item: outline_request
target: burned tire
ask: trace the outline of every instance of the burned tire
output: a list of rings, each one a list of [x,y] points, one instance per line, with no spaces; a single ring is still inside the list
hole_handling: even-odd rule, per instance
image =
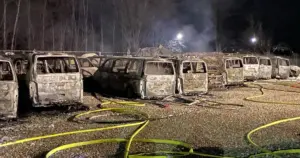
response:
[[[136,93],[135,95],[134,91],[132,87],[127,87],[126,90],[126,97],[129,98],[136,98]]]

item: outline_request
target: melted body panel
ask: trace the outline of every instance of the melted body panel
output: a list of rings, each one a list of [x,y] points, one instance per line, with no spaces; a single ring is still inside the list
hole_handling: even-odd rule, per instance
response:
[[[244,79],[247,80],[254,80],[258,78],[259,68],[258,58],[254,56],[244,56],[243,58],[244,74]]]
[[[0,60],[0,71],[1,76],[0,83],[0,118],[5,119],[11,118],[15,118],[17,117],[18,103],[18,83],[16,74],[13,68],[12,63],[8,60]],[[5,62],[5,66],[3,65]]]
[[[200,60],[183,60],[180,65],[178,87],[180,95],[181,94],[200,93],[207,93],[208,89],[208,79],[207,68],[206,63]]]
[[[276,57],[272,58],[272,76],[273,78],[286,79],[289,77],[290,73],[290,63],[288,59],[279,57]]]
[[[271,79],[272,71],[272,63],[270,58],[265,57],[263,58],[259,58],[259,73],[258,78],[261,79]]]
[[[164,96],[173,95],[175,90],[175,81],[176,83],[175,76],[173,75],[147,75],[146,77],[145,75],[146,80],[145,93],[147,97],[152,98],[150,97],[155,97]]]
[[[242,61],[240,58],[233,58],[231,59],[227,59],[225,60],[226,80],[226,85],[229,85],[240,84],[244,82],[244,72]]]

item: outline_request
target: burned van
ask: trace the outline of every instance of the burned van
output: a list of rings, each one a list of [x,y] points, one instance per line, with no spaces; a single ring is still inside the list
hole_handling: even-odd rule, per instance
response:
[[[253,56],[245,55],[247,56],[243,56],[244,75],[244,79],[247,80],[256,80],[258,78],[259,70],[259,62],[258,57],[254,56]]]
[[[157,58],[137,57],[108,57],[100,67],[94,75],[94,79],[99,86],[99,88],[105,92],[110,92],[114,93],[118,92],[122,94],[126,94],[128,98],[134,97],[138,97],[143,99],[148,98],[158,98],[166,96],[175,94],[176,79],[176,75],[174,67],[173,62],[166,59]]]
[[[48,106],[52,104],[69,104],[78,103],[82,102],[83,96],[83,87],[82,74],[81,76],[79,65],[75,56],[71,55],[64,54],[58,53],[35,53],[30,55],[29,62],[29,69],[26,78],[26,84],[29,90],[30,99],[34,107],[43,106]]]
[[[93,74],[97,71],[98,67],[99,66],[95,65],[87,58],[77,57],[79,58],[77,58],[80,65],[81,70],[83,77],[83,78],[87,78],[93,76]]]
[[[241,58],[235,57],[226,57],[222,60],[224,61],[225,71],[223,74],[225,85],[236,85],[243,84],[244,80],[244,75],[243,70],[244,72],[243,66],[243,62]]]
[[[269,57],[265,57],[262,56],[258,57],[259,61],[259,71],[258,78],[261,79],[271,79],[272,73],[272,63],[270,58]]]
[[[0,58],[0,87],[1,91],[0,93],[1,97],[0,102],[0,118],[4,119],[15,118],[17,117],[18,101],[18,83],[16,74],[13,67],[12,62],[8,59],[1,57]]]
[[[280,57],[276,56],[278,57],[273,57],[272,60],[272,78],[285,79],[287,79],[289,77],[290,73],[290,63],[289,59]]]
[[[202,93],[204,94],[208,92],[208,80],[207,67],[206,63],[202,60],[198,58],[188,57],[183,57],[178,59],[174,60],[177,74],[177,89],[180,95],[181,94],[185,94],[185,95]]]

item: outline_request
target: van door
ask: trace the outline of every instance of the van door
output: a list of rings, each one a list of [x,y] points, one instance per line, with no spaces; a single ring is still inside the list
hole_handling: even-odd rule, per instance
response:
[[[80,64],[81,69],[83,77],[86,78],[93,76],[96,71],[97,71],[97,67],[94,66],[89,59],[85,58],[78,58],[78,60]]]
[[[128,79],[125,73],[126,73],[126,67],[129,62],[129,60],[127,59],[117,59],[113,61],[112,72],[110,75],[110,80],[109,80],[111,88],[116,91],[120,91],[124,92],[125,91]]]
[[[12,65],[10,62],[1,60],[0,63],[0,91],[0,99],[1,97],[0,104],[0,118],[16,118],[17,116],[18,102],[18,83],[16,73],[15,73]]]
[[[145,86],[146,94],[144,94],[148,97],[156,97],[160,96],[175,95],[176,77],[173,62],[159,61],[146,61],[144,70],[145,82]]]
[[[285,79],[289,77],[290,73],[290,65],[289,60],[285,59],[278,59],[279,66],[279,70],[278,70],[280,78]]]
[[[96,72],[93,77],[94,79],[100,87],[102,89],[108,89],[109,87],[109,74],[110,74],[112,69],[113,59],[109,59],[104,61],[103,65],[100,66]]]
[[[243,57],[244,74],[244,78],[247,80],[250,79],[248,80],[252,79],[251,80],[258,78],[259,68],[258,60],[257,57],[251,57],[247,56],[249,57]]]
[[[260,59],[259,62],[259,78],[264,79],[270,79],[272,74],[272,67],[271,60],[269,59]]]
[[[39,56],[35,58],[35,73],[36,75],[35,84],[37,87],[37,95],[34,99],[34,104],[48,104],[60,102],[82,102],[83,92],[83,86],[82,79],[77,60],[73,57],[47,56],[41,57]]]
[[[236,84],[240,83],[244,81],[243,68],[242,60],[238,59],[228,59],[224,62],[226,62],[225,66],[226,70],[226,76],[227,84]]]
[[[182,91],[184,94],[191,93],[197,93],[202,92],[206,93],[208,89],[208,78],[207,74],[206,65],[204,62],[190,61],[183,61],[183,62],[181,66],[182,79],[181,82]]]

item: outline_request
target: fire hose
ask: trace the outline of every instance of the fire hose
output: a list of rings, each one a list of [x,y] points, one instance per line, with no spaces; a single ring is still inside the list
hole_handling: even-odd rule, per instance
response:
[[[110,111],[119,113],[124,114],[130,114],[137,115],[143,119],[137,121],[133,123],[129,123],[99,128],[90,129],[86,129],[75,131],[66,132],[47,135],[23,139],[11,142],[0,144],[0,148],[39,140],[46,139],[63,136],[83,133],[96,132],[115,129],[120,128],[124,128],[128,127],[139,126],[132,135],[131,135],[129,139],[120,138],[104,139],[100,139],[82,142],[73,143],[65,145],[60,146],[52,150],[47,153],[46,158],[49,158],[53,156],[58,152],[68,149],[84,146],[105,143],[116,143],[125,142],[126,144],[124,154],[124,158],[146,158],[150,157],[159,158],[166,158],[171,156],[197,156],[219,158],[224,156],[213,155],[201,153],[194,152],[192,146],[186,143],[179,141],[174,140],[156,139],[134,139],[136,135],[137,135],[147,126],[149,122],[156,119],[150,119],[147,114],[139,111],[127,108],[104,108],[79,114],[74,117],[74,120],[81,122],[80,117],[91,114],[96,113],[100,113],[104,111]],[[261,147],[252,140],[251,136],[255,133],[263,129],[283,123],[291,121],[300,120],[300,117],[291,118],[280,120],[261,126],[249,132],[246,137],[248,142],[252,145],[257,148],[262,152],[249,157],[257,157],[269,155],[277,156],[283,154],[300,154],[300,149],[281,150],[275,151],[271,151],[262,147]],[[131,154],[129,153],[132,142],[139,142],[150,143],[165,144],[184,147],[187,151],[178,152],[168,151],[157,151],[153,153],[147,153],[149,154],[160,154],[160,156],[147,156],[146,153],[140,154]],[[300,105],[295,103],[278,102],[260,101],[255,99],[265,96],[264,89],[261,85],[255,84],[251,84],[257,86],[251,86],[252,88],[258,86],[261,94],[245,98],[246,101],[273,104]],[[144,104],[142,103],[130,101],[104,101],[101,105],[115,104],[119,104],[129,106],[144,106]]]
[[[249,157],[259,157],[271,155],[277,157],[279,157],[279,155],[286,154],[300,154],[300,149],[293,149],[283,150],[271,151],[265,148],[261,147],[252,140],[251,136],[255,133],[259,131],[267,128],[273,126],[284,123],[292,121],[300,120],[300,117],[292,117],[294,118],[289,118],[276,121],[272,122],[256,128],[252,130],[248,133],[247,134],[246,138],[249,143],[255,147],[261,150],[263,153],[252,155]],[[271,101],[267,101],[255,100],[258,98],[265,96],[265,94],[264,89],[268,90],[281,91],[287,92],[300,93],[300,92],[291,91],[274,89],[272,88],[266,88],[262,86],[259,84],[255,84],[251,83],[253,84],[246,84],[251,88],[259,88],[261,94],[249,97],[244,98],[244,100],[253,102],[270,104],[274,104],[293,105],[300,105],[299,103],[283,102]]]

